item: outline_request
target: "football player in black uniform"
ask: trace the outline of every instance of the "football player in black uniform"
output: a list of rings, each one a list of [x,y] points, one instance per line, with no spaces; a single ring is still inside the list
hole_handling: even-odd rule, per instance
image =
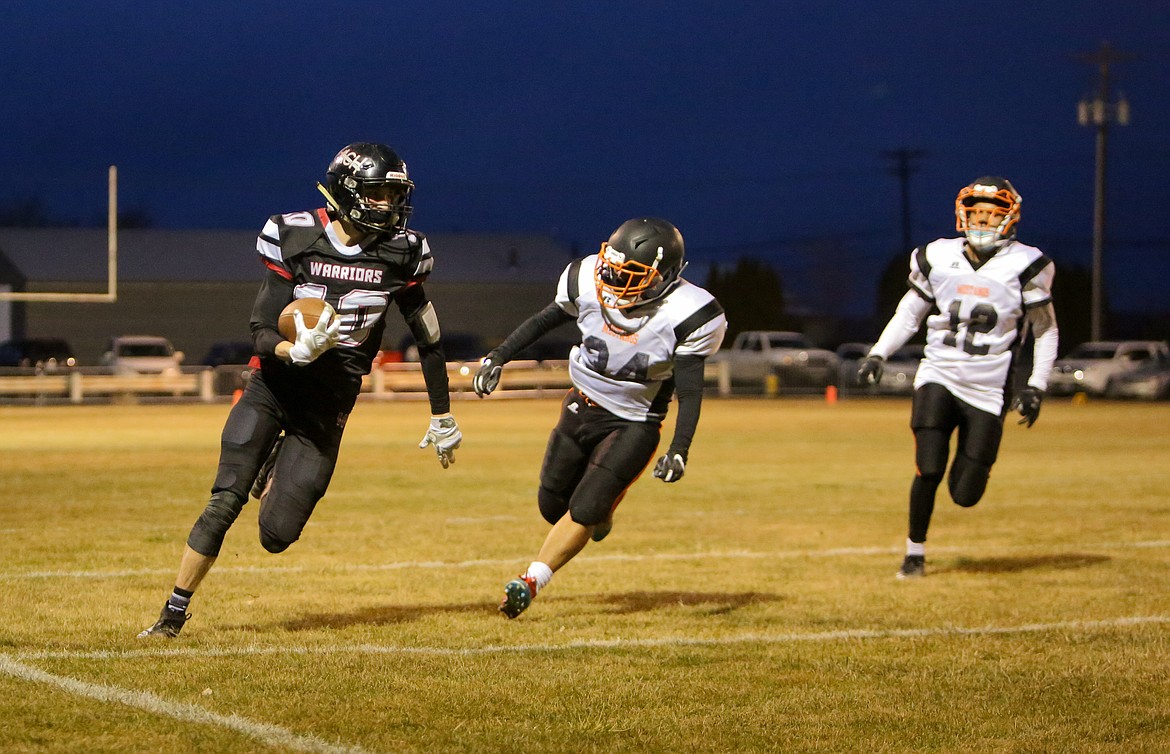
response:
[[[520,615],[553,575],[592,540],[601,541],[611,530],[613,512],[630,486],[654,459],[669,402],[677,394],[679,407],[674,435],[667,452],[658,458],[652,474],[666,482],[677,482],[683,476],[700,413],[705,360],[719,349],[727,324],[722,308],[710,293],[680,277],[686,263],[683,236],[673,224],[658,218],[634,218],[619,226],[596,254],[571,263],[560,277],[554,302],[524,322],[486,357],[472,384],[480,398],[492,392],[499,383],[503,366],[524,348],[557,326],[575,321],[582,340],[570,353],[569,366],[573,387],[563,401],[560,419],[550,436],[540,475],[538,503],[542,516],[552,526],[535,560],[521,576],[508,582],[499,609],[509,619]]]
[[[229,415],[222,433],[220,459],[209,502],[189,534],[174,589],[155,624],[138,635],[176,637],[189,617],[187,610],[192,595],[217,558],[226,534],[251,493],[260,499],[259,530],[261,545],[270,552],[280,553],[296,541],[331,479],[346,421],[381,343],[387,309],[392,301],[405,319],[417,342],[432,415],[420,449],[433,444],[443,469],[450,465],[463,436],[450,412],[447,372],[437,316],[422,286],[434,264],[426,238],[408,227],[413,187],[404,162],[386,145],[354,142],[341,150],[328,167],[325,185],[317,184],[329,204],[325,209],[271,216],[258,237],[257,250],[266,272],[253,306],[250,323],[255,351],[253,377]],[[278,333],[278,316],[292,300],[322,298],[328,305],[313,328],[306,327],[299,311],[295,316],[298,334],[292,343]]]

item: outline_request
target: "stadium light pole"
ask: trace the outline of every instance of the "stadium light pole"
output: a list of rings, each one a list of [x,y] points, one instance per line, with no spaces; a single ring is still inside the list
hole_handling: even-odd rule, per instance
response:
[[[1098,51],[1076,55],[1078,59],[1096,66],[1098,70],[1097,92],[1092,99],[1083,99],[1078,102],[1077,111],[1078,123],[1082,126],[1090,126],[1096,129],[1094,213],[1092,256],[1091,311],[1090,340],[1096,341],[1102,339],[1103,321],[1103,253],[1105,226],[1105,191],[1108,131],[1112,122],[1123,126],[1129,123],[1129,106],[1123,94],[1115,102],[1110,100],[1110,65],[1133,59],[1130,55],[1115,51],[1106,40]]]

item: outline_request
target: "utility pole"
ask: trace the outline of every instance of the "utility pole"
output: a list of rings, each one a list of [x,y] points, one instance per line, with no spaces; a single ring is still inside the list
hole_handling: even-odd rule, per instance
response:
[[[1097,90],[1093,99],[1083,99],[1077,103],[1078,124],[1096,128],[1095,184],[1092,259],[1091,328],[1090,340],[1096,341],[1102,339],[1103,325],[1103,252],[1105,228],[1105,186],[1108,133],[1110,124],[1127,125],[1129,121],[1129,106],[1123,93],[1115,103],[1110,100],[1110,65],[1133,60],[1134,56],[1114,50],[1106,40],[1096,52],[1076,55],[1077,59],[1097,67],[1098,73]]]
[[[911,174],[917,171],[918,166],[912,162],[926,155],[926,150],[901,148],[893,150],[886,150],[882,152],[883,156],[894,161],[894,166],[890,168],[890,172],[898,176],[900,181],[902,210],[902,250],[908,252],[913,246],[909,188],[909,179]]]

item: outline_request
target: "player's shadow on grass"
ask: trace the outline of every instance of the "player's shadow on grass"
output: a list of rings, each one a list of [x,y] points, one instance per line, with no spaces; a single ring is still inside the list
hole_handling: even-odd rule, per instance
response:
[[[369,626],[401,624],[411,622],[429,615],[446,614],[465,614],[484,613],[489,608],[483,603],[457,605],[389,605],[369,607],[346,613],[322,613],[306,615],[281,622],[278,627],[291,631],[298,631],[324,629],[339,629],[360,625]]]
[[[679,607],[698,608],[706,615],[723,615],[746,606],[777,601],[781,598],[775,595],[754,592],[734,593],[709,593],[673,591],[659,592],[636,591],[623,593],[566,598],[562,600],[606,605],[605,612],[615,614],[626,614]],[[280,628],[290,631],[300,631],[326,629],[341,629],[353,626],[393,625],[411,622],[429,615],[452,614],[488,614],[494,612],[494,606],[483,603],[456,605],[392,605],[376,606],[345,613],[316,613],[289,619],[278,624]],[[259,626],[244,627],[255,631]]]
[[[599,602],[608,606],[605,612],[615,614],[627,614],[680,607],[689,608],[702,608],[701,612],[707,615],[722,615],[747,606],[778,601],[782,599],[776,595],[753,592],[732,593],[722,592],[709,593],[673,591],[652,592],[644,591],[636,591],[574,598],[578,601]]]
[[[980,558],[960,558],[954,566],[936,569],[938,572],[989,573],[1013,573],[1041,569],[1068,570],[1094,566],[1111,560],[1110,556],[1078,553],[1068,553],[1051,555]]]

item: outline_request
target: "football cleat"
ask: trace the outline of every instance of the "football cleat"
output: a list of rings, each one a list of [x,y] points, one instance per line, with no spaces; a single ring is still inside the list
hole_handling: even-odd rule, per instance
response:
[[[906,555],[902,564],[896,575],[896,579],[920,578],[925,576],[925,557],[921,555]]]
[[[594,526],[591,536],[592,541],[599,542],[605,539],[610,533],[613,527],[613,522],[611,518]]]
[[[190,614],[182,610],[173,610],[168,603],[163,608],[159,619],[154,625],[142,631],[136,637],[140,639],[158,637],[174,638],[178,636],[186,622],[191,618]]]
[[[498,608],[505,617],[512,619],[521,614],[531,603],[536,591],[536,579],[522,574],[518,577],[508,582],[504,588],[505,595]]]
[[[277,437],[271,450],[261,467],[256,479],[253,484],[250,493],[252,497],[258,500],[262,497],[271,479],[276,460],[284,439],[284,435],[282,434]]]

